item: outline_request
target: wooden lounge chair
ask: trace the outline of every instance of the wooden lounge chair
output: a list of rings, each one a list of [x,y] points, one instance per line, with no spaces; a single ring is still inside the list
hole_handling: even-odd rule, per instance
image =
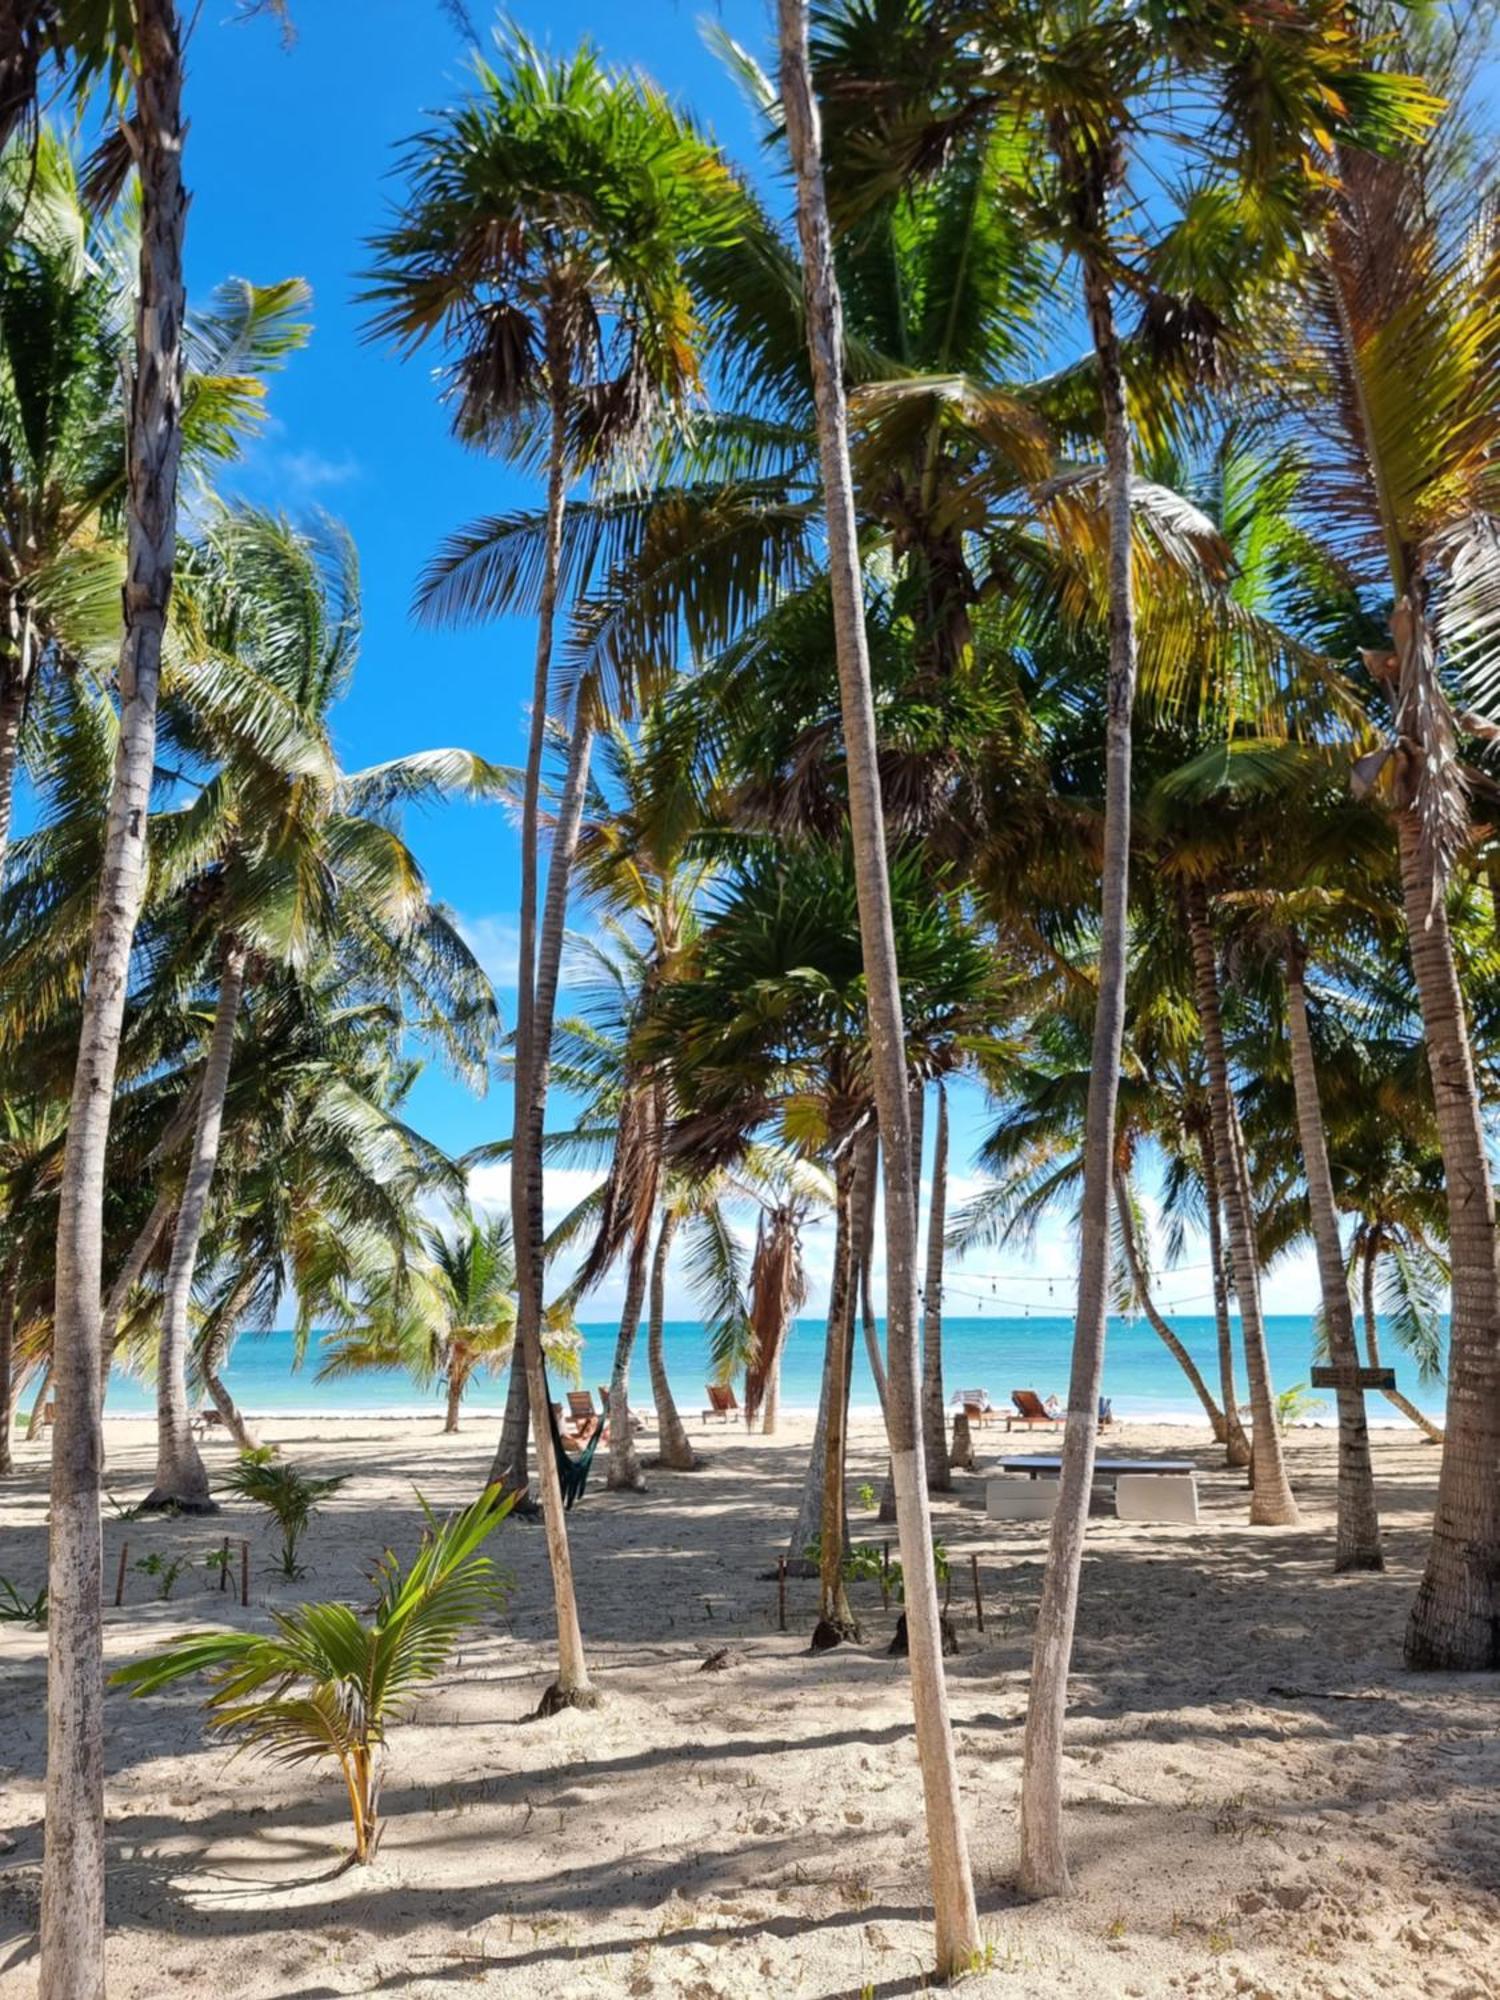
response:
[[[741,1413],[733,1389],[730,1385],[706,1384],[705,1388],[711,1407],[702,1412],[702,1421],[707,1422],[717,1418],[727,1424]]]
[[[994,1407],[986,1389],[963,1389],[955,1394],[953,1402],[960,1406],[971,1427],[980,1427],[1000,1421],[1000,1414]]]
[[[190,1422],[190,1433],[200,1439],[206,1437],[211,1429],[223,1427],[224,1419],[217,1407],[207,1406],[200,1410]]]
[[[556,1403],[552,1405],[554,1415],[557,1420],[560,1433],[565,1443],[571,1446],[584,1446],[602,1426],[602,1419],[593,1411],[591,1401],[586,1392],[581,1392],[583,1402],[588,1406],[586,1414],[581,1416],[571,1411],[565,1414],[562,1404]],[[570,1392],[568,1401],[572,1404],[575,1392]]]
[[[1015,1410],[1006,1414],[1005,1427],[1007,1431],[1017,1427],[1028,1429],[1042,1426],[1055,1431],[1063,1426],[1065,1420],[1062,1413],[1049,1410],[1034,1390],[1016,1390],[1011,1392]]]

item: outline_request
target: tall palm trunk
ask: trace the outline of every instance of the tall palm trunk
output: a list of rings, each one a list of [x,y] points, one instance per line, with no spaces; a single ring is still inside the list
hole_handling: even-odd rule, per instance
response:
[[[451,1435],[459,1433],[461,1404],[467,1383],[468,1371],[465,1365],[455,1360],[450,1362],[446,1378],[445,1412],[443,1435]]]
[[[831,1318],[833,1299],[830,1294],[830,1315],[825,1338],[818,1407],[799,1503],[788,1546],[789,1574],[810,1576],[816,1572],[806,1557],[806,1549],[819,1537],[823,1503],[824,1476],[831,1408],[834,1398],[834,1347]],[[841,1246],[836,1235],[833,1254],[833,1269],[837,1273],[841,1257]]]
[[[854,855],[868,1000],[872,1066],[882,1142],[887,1244],[887,1417],[897,1495],[917,1747],[921,1767],[934,1904],[937,1970],[944,1979],[974,1962],[981,1943],[960,1800],[941,1650],[940,1614],[931,1551],[931,1526],[923,1463],[916,1321],[916,1208],[912,1172],[903,1018],[892,918],[842,374],[842,325],[821,167],[819,121],[810,78],[807,0],[778,0],[780,74],[788,140],[795,172],[809,347],[814,385]]]
[[[1376,1369],[1382,1365],[1379,1341],[1375,1288],[1375,1269],[1379,1246],[1377,1237],[1370,1235],[1366,1240],[1360,1254],[1362,1294],[1362,1309],[1367,1365]],[[1397,1389],[1387,1389],[1380,1393],[1431,1440],[1440,1444],[1444,1442],[1444,1431]]]
[[[520,834],[521,859],[513,1109],[512,1220],[516,1244],[520,1245],[525,1173],[518,1153],[522,1143],[522,1106],[530,1093],[536,992],[536,948],[542,772],[567,494],[567,440],[568,372],[566,339],[557,314],[550,316],[545,340],[551,386],[545,536]],[[512,1366],[500,1436],[488,1481],[524,1495],[528,1486],[527,1440],[529,1370],[519,1343],[516,1351],[523,1365]]]
[[[169,1222],[173,1221],[178,1197],[176,1190],[158,1192],[151,1210],[118,1271],[102,1307],[101,1350],[101,1409],[106,1395],[121,1323],[132,1291],[140,1280]]]
[[[1197,1004],[1209,1082],[1215,1151],[1224,1180],[1225,1207],[1235,1291],[1239,1304],[1254,1429],[1250,1520],[1253,1525],[1296,1525],[1300,1518],[1285,1470],[1260,1307],[1255,1227],[1246,1163],[1237,1136],[1219,1004],[1217,970],[1204,890],[1196,883],[1188,891],[1188,910]]]
[[[1346,1270],[1344,1265],[1307,1008],[1304,952],[1299,939],[1291,937],[1286,952],[1289,1039],[1294,1096],[1319,1275],[1323,1318],[1331,1360],[1347,1376],[1336,1391],[1338,1419],[1338,1455],[1335,1571],[1383,1569],[1383,1562],[1364,1394],[1352,1381],[1358,1361]]]
[[[172,1507],[191,1512],[214,1511],[205,1467],[191,1435],[187,1388],[191,1291],[206,1205],[217,1163],[224,1106],[233,1058],[233,1044],[243,992],[247,957],[244,946],[231,940],[224,944],[214,1025],[200,1083],[193,1145],[175,1227],[163,1301],[157,1380],[158,1454],[154,1486],[142,1504],[146,1510]]]
[[[840,1154],[836,1167],[836,1238],[828,1321],[829,1373],[836,1392],[830,1395],[822,1477],[819,1543],[820,1616],[813,1640],[814,1649],[826,1649],[860,1635],[846,1592],[843,1564],[845,1544],[845,1478],[848,1388],[852,1367],[856,1240],[860,1227],[853,1203],[860,1147],[852,1143]]]
[[[198,1368],[204,1388],[239,1450],[246,1452],[260,1450],[262,1440],[239,1408],[222,1377],[223,1351],[221,1343],[215,1343],[199,1353]]]
[[[1251,1447],[1240,1417],[1235,1379],[1233,1336],[1228,1304],[1229,1287],[1222,1230],[1223,1210],[1211,1118],[1199,1125],[1197,1132],[1204,1187],[1218,1353],[1221,1403],[1225,1422],[1225,1463],[1231,1468],[1248,1467],[1251,1461]]]
[[[1117,1169],[1114,1178],[1115,1203],[1126,1260],[1135,1293],[1150,1324],[1180,1367],[1204,1410],[1216,1442],[1226,1441],[1225,1417],[1187,1348],[1156,1306],[1137,1237],[1129,1187],[1123,1174]]]
[[[636,1452],[629,1412],[629,1367],[646,1298],[649,1270],[649,1238],[644,1235],[631,1245],[625,1297],[611,1371],[607,1412],[609,1456],[607,1485],[612,1490],[643,1490],[645,1484]]]
[[[1443,898],[1437,889],[1415,811],[1402,811],[1398,816],[1401,875],[1411,955],[1421,1006],[1448,1197],[1451,1286],[1448,1388],[1444,1444],[1431,1544],[1406,1634],[1405,1657],[1410,1667],[1460,1671],[1500,1666],[1500,1267],[1497,1263],[1494,1200],[1467,1024]]]
[[[1062,1817],[1062,1765],[1067,1689],[1091,1490],[1107,1326],[1111,1183],[1125,1003],[1129,872],[1132,721],[1136,674],[1131,537],[1132,446],[1110,280],[1098,256],[1084,257],[1084,293],[1098,367],[1104,418],[1109,549],[1108,578],[1109,651],[1099,979],[1086,1110],[1079,1291],[1060,1479],[1036,1630],[1024,1746],[1021,1803],[1021,1887],[1030,1896],[1066,1894],[1071,1890]]]
[[[662,1216],[652,1261],[648,1313],[648,1367],[657,1421],[659,1463],[668,1470],[693,1470],[699,1464],[673,1396],[664,1358],[665,1284],[672,1243],[680,1220],[676,1210],[668,1207]]]
[[[944,1240],[946,1224],[946,1189],[949,1142],[949,1121],[945,1086],[937,1083],[937,1104],[922,1321],[922,1423],[928,1490],[951,1492],[952,1478],[947,1449],[942,1360],[942,1327]]]
[[[99,1394],[102,1215],[107,1145],[133,937],[145,881],[147,819],[154,762],[158,676],[175,552],[182,378],[183,236],[186,200],[181,178],[180,29],[172,0],[135,0],[135,112],[130,126],[141,198],[135,364],[130,385],[127,436],[127,562],[120,671],[120,728],[107,815],[100,886],[94,912],[59,1206],[54,1349],[57,1426],[53,1441],[49,1551],[48,1743],[38,2000],[102,2000],[104,1989],[104,1863]]]
[[[513,1230],[517,1275],[517,1347],[524,1361],[558,1634],[558,1675],[539,1705],[539,1713],[553,1713],[564,1707],[593,1705],[597,1697],[587,1674],[559,1476],[552,1439],[541,1335],[543,1304],[543,1137],[553,1028],[571,868],[576,849],[593,736],[589,715],[590,689],[580,688],[549,866],[546,896],[538,942],[535,994],[530,1015],[529,1059],[517,1077],[512,1159]]]
[[[19,1274],[13,1258],[0,1276],[0,1477],[14,1472],[13,1436],[18,1385],[14,1338]]]
[[[21,727],[24,719],[33,665],[34,630],[29,616],[18,612],[12,595],[9,620],[12,659],[0,676],[0,884],[3,884],[14,805],[15,782],[19,764]]]

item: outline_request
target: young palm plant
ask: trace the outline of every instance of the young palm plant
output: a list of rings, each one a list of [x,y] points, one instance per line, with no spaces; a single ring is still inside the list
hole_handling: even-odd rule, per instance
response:
[[[283,1576],[294,1581],[305,1573],[297,1558],[300,1541],[320,1503],[336,1492],[350,1475],[310,1476],[291,1463],[275,1457],[269,1446],[243,1453],[225,1482],[225,1491],[264,1507],[276,1522],[283,1537],[280,1558]]]
[[[344,1604],[313,1604],[274,1614],[274,1633],[222,1630],[192,1634],[163,1652],[118,1670],[110,1680],[140,1698],[203,1672],[213,1684],[206,1703],[210,1728],[249,1751],[291,1767],[327,1761],[336,1765],[347,1794],[353,1839],[350,1865],[372,1862],[383,1830],[379,1809],[384,1747],[391,1726],[408,1715],[421,1687],[442,1673],[462,1633],[505,1599],[508,1587],[481,1546],[509,1511],[515,1497],[491,1487],[469,1507],[441,1522],[424,1505],[429,1531],[417,1556],[404,1568],[389,1551],[380,1563],[377,1603],[366,1617]]]

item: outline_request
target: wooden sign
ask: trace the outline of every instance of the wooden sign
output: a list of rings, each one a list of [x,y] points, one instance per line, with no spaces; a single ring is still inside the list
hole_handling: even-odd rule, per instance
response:
[[[1310,1381],[1313,1387],[1334,1389],[1347,1386],[1362,1390],[1395,1390],[1396,1380],[1394,1369],[1382,1367],[1356,1367],[1349,1369],[1330,1364],[1312,1366],[1310,1373]]]

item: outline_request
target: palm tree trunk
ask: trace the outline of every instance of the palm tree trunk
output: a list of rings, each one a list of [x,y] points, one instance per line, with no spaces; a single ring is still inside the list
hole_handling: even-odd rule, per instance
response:
[[[1405,1637],[1407,1666],[1456,1672],[1500,1666],[1500,1266],[1497,1262],[1494,1200],[1468,1029],[1444,903],[1435,883],[1415,811],[1398,814],[1401,874],[1410,950],[1420,1000],[1448,1198],[1451,1287],[1448,1387],[1444,1445],[1431,1545]]]
[[[547,358],[551,385],[544,562],[539,601],[532,698],[523,792],[513,1119],[512,1212],[518,1246],[523,1173],[515,1155],[521,1143],[521,1108],[531,1088],[535,991],[541,782],[567,493],[567,350],[563,330],[554,317],[547,327]],[[529,1370],[518,1342],[516,1352],[523,1365],[512,1365],[500,1438],[487,1481],[525,1496],[529,1483],[527,1443]]]
[[[1099,980],[1086,1111],[1079,1290],[1059,1491],[1036,1629],[1024,1746],[1021,1803],[1021,1888],[1033,1897],[1071,1892],[1062,1818],[1062,1763],[1068,1680],[1091,1490],[1107,1326],[1110,1200],[1125,1001],[1130,837],[1130,782],[1136,663],[1131,541],[1132,446],[1110,281],[1098,257],[1085,257],[1084,290],[1099,373],[1104,418],[1109,546],[1108,587],[1109,656],[1106,735],[1106,774]]]
[[[122,1320],[131,1294],[155,1251],[168,1222],[173,1219],[178,1197],[175,1192],[162,1191],[158,1194],[146,1221],[138,1233],[118,1271],[102,1307],[100,1400],[103,1407]]]
[[[1367,1239],[1361,1254],[1362,1307],[1367,1363],[1372,1368],[1380,1368],[1381,1362],[1375,1292],[1375,1269],[1379,1246],[1377,1237]],[[1432,1441],[1440,1444],[1444,1442],[1444,1431],[1398,1389],[1388,1389],[1381,1392],[1388,1401]]]
[[[836,1165],[836,1240],[828,1319],[829,1373],[835,1392],[830,1396],[822,1478],[819,1544],[820,1618],[812,1640],[814,1650],[823,1650],[860,1636],[847,1595],[843,1572],[845,1541],[845,1480],[848,1386],[851,1375],[855,1277],[855,1241],[859,1230],[853,1202],[861,1149],[857,1144],[845,1148]]]
[[[1384,1568],[1364,1396],[1352,1379],[1359,1360],[1342,1251],[1307,1008],[1304,951],[1298,938],[1290,937],[1286,954],[1289,1040],[1295,1104],[1319,1274],[1322,1310],[1331,1360],[1348,1378],[1336,1391],[1339,1430],[1335,1572]]]
[[[512,1207],[517,1277],[517,1346],[524,1360],[558,1633],[558,1676],[539,1704],[539,1715],[570,1707],[592,1707],[598,1698],[587,1674],[559,1474],[552,1444],[541,1332],[543,1305],[543,1140],[552,1036],[571,869],[576,848],[593,737],[587,687],[579,690],[565,778],[554,834],[538,948],[535,995],[530,1017],[531,1048],[524,1075],[517,1075],[512,1161]]]
[[[814,385],[854,857],[868,998],[872,1066],[882,1142],[887,1243],[887,1418],[896,1488],[909,1637],[909,1660],[934,1904],[937,1971],[945,1979],[976,1961],[981,1945],[959,1790],[942,1661],[940,1620],[922,1450],[916,1290],[916,1207],[913,1187],[903,1017],[887,873],[876,737],[842,376],[842,322],[821,166],[819,120],[810,77],[807,0],[777,0],[782,100],[796,182],[809,350]]]
[[[218,1157],[223,1111],[233,1059],[234,1040],[245,979],[247,951],[237,940],[224,941],[215,1019],[200,1085],[193,1146],[177,1217],[163,1300],[157,1388],[158,1454],[154,1486],[141,1505],[146,1510],[174,1507],[189,1512],[215,1512],[204,1463],[191,1436],[187,1384],[191,1292],[204,1215]]]
[[[809,1576],[815,1573],[806,1556],[807,1548],[819,1537],[823,1500],[823,1488],[831,1407],[834,1390],[832,1327],[830,1321],[825,1339],[818,1408],[799,1504],[788,1544],[788,1574]],[[838,1267],[840,1249],[836,1240],[834,1248],[834,1270]]]
[[[922,1423],[928,1491],[952,1491],[952,1475],[948,1459],[942,1362],[942,1305],[949,1125],[945,1086],[938,1084],[922,1322]]]
[[[1222,1404],[1225,1423],[1225,1463],[1232,1468],[1248,1467],[1251,1461],[1251,1447],[1240,1417],[1235,1380],[1232,1328],[1228,1306],[1228,1282],[1222,1232],[1222,1203],[1211,1119],[1197,1128],[1202,1171],[1209,1242]]]
[[[652,1261],[648,1314],[648,1367],[657,1420],[659,1464],[668,1470],[694,1470],[699,1464],[673,1396],[664,1357],[665,1283],[671,1248],[679,1220],[676,1210],[669,1208],[663,1213]]]
[[[220,1357],[213,1353],[200,1356],[199,1370],[204,1387],[238,1448],[244,1453],[261,1449],[261,1440],[238,1407],[219,1371]]]
[[[1235,1120],[1220,1012],[1214,947],[1203,887],[1195,883],[1188,891],[1188,911],[1198,1011],[1208,1074],[1216,1156],[1225,1177],[1225,1207],[1235,1291],[1239,1303],[1254,1430],[1250,1519],[1253,1525],[1296,1525],[1300,1517],[1285,1471],[1260,1308],[1254,1217],[1244,1156],[1236,1141]]]
[[[443,1429],[443,1435],[457,1434],[460,1429],[460,1411],[467,1378],[467,1372],[460,1363],[450,1362],[446,1380],[445,1419]]]
[[[1182,1370],[1208,1418],[1215,1441],[1222,1443],[1226,1438],[1225,1418],[1187,1348],[1157,1308],[1151,1291],[1149,1277],[1140,1254],[1129,1187],[1122,1172],[1117,1169],[1114,1178],[1115,1203],[1125,1255],[1135,1293],[1149,1322]]]
[[[629,1413],[629,1367],[646,1298],[649,1268],[649,1237],[643,1236],[631,1246],[625,1299],[614,1353],[607,1410],[609,1459],[607,1483],[610,1490],[644,1490],[645,1484],[633,1438]]]
[[[13,1436],[18,1372],[16,1368],[14,1336],[18,1286],[17,1268],[13,1259],[0,1278],[0,1476],[10,1475],[14,1470]]]
[[[119,684],[121,711],[99,889],[93,918],[59,1207],[54,1340],[57,1416],[52,1452],[49,1576],[48,1746],[38,2000],[102,2000],[104,1988],[103,1684],[100,1507],[101,1425],[99,1405],[102,1220],[106,1155],[133,937],[145,881],[147,820],[154,764],[158,675],[175,552],[182,379],[183,239],[186,200],[181,178],[180,31],[173,0],[136,0],[134,146],[141,204],[135,357],[127,425],[127,561]]]
[[[782,1352],[778,1350],[763,1393],[761,1419],[761,1434],[765,1436],[776,1435],[779,1423],[779,1410],[782,1364]]]
[[[33,639],[31,624],[28,618],[20,621],[11,635],[16,654],[14,668],[6,672],[0,685],[0,886],[3,882],[13,815],[15,781],[19,764],[20,736],[31,676]]]

